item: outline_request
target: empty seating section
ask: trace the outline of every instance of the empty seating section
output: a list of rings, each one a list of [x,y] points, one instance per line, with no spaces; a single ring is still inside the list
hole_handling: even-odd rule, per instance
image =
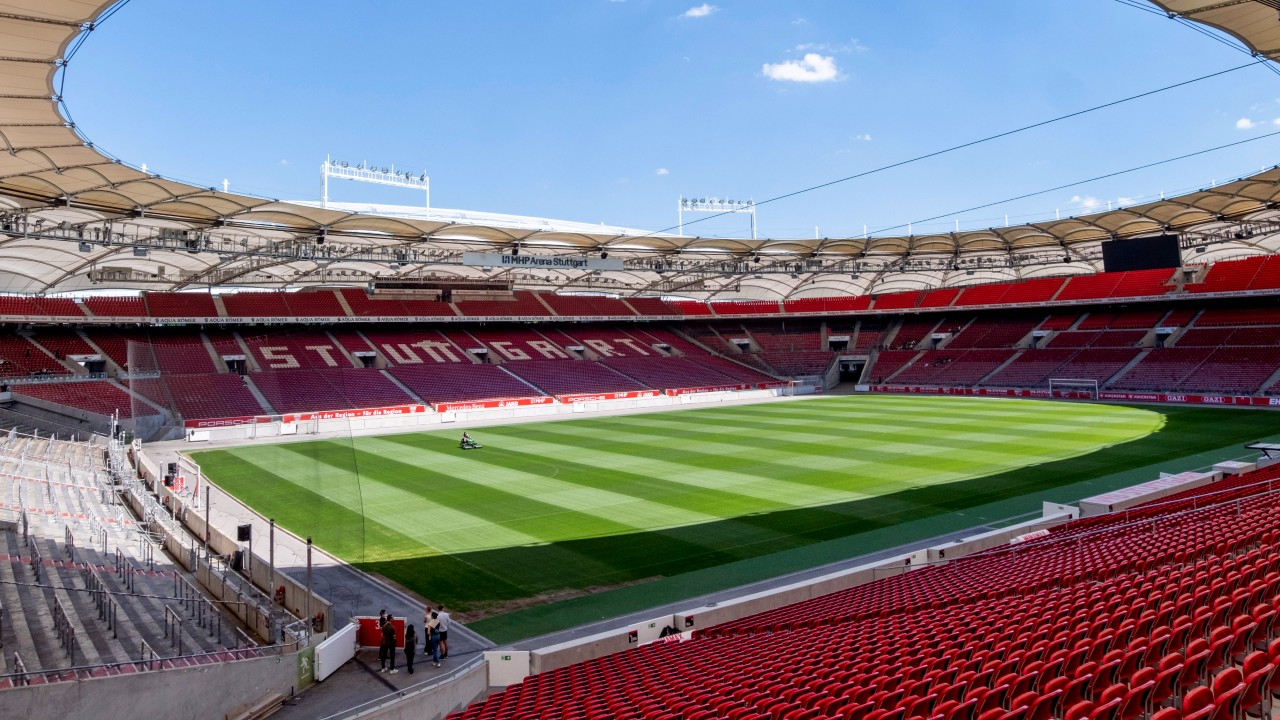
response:
[[[634,312],[620,299],[602,296],[542,294],[542,297],[558,315],[567,316],[615,316],[620,317],[635,316]]]
[[[512,317],[527,316],[549,316],[553,313],[531,292],[523,291],[516,291],[511,299],[491,300],[465,300],[455,299],[454,304],[463,315],[475,317],[492,316]]]
[[[1080,322],[1078,329],[1084,330],[1127,329],[1148,329],[1154,327],[1168,313],[1166,308],[1159,309],[1113,312],[1098,312],[1092,311]]]
[[[1179,308],[1175,308],[1168,313],[1159,323],[1161,327],[1183,327],[1189,325],[1192,321],[1199,313],[1199,309]]]
[[[329,333],[342,347],[354,356],[358,352],[363,352],[365,353],[376,352],[376,349],[371,345],[366,337],[358,329],[338,327],[330,330]]]
[[[661,349],[666,348],[677,353],[686,355],[693,354],[705,354],[706,351],[687,341],[671,331],[659,328],[645,327],[632,329],[630,333],[644,342],[646,346]]]
[[[1018,282],[968,287],[956,301],[955,306],[972,306],[996,304],[1027,303],[1037,303],[1046,302],[1053,299],[1065,282],[1065,278],[1060,277],[1040,278]]]
[[[30,397],[95,413],[100,415],[109,416],[118,411],[121,417],[132,417],[133,397],[109,381],[89,381],[85,382],[42,383],[20,385],[13,388],[14,394]],[[141,409],[139,414],[152,414]]]
[[[407,316],[407,311],[397,299],[377,298],[370,297],[364,289],[348,288],[339,291],[342,297],[354,316],[359,317],[400,317]],[[449,312],[441,314],[453,315],[453,311],[443,304]]]
[[[1112,388],[1132,390],[1156,390],[1179,387],[1180,383],[1208,359],[1213,350],[1202,348],[1154,348],[1145,357],[1122,376],[1110,384]]]
[[[376,369],[332,368],[319,373],[304,369],[278,370],[251,374],[251,380],[274,409],[281,413],[336,410],[402,405],[414,401],[391,380]]]
[[[491,351],[491,355],[499,362],[554,359],[565,360],[573,360],[573,355],[536,330],[519,328],[496,330],[484,328],[473,328],[469,333]]]
[[[715,301],[710,304],[715,314],[721,316],[734,315],[777,314],[781,312],[780,302],[775,301]]]
[[[692,638],[676,643],[656,643],[534,675],[449,716],[449,720],[548,718],[639,720],[902,720],[912,718],[947,720],[1094,720],[1270,718],[1280,646],[1276,645],[1280,555],[1275,546],[1280,506],[1267,481],[1279,474],[1274,466],[1129,511],[1068,524],[1012,550],[1006,546],[861,585],[693,632]]]
[[[645,385],[621,374],[598,362],[549,360],[531,360],[527,361],[507,363],[504,368],[549,395],[560,395],[586,393],[605,393],[649,389]]]
[[[1035,349],[1024,351],[1012,362],[981,383],[985,386],[998,387],[1038,388],[1046,385],[1051,377],[1056,377],[1055,371],[1066,363],[1078,352],[1074,349]]]
[[[920,291],[910,291],[881,295],[876,295],[874,298],[873,309],[880,311],[889,310],[908,309],[917,307],[924,293]]]
[[[438,330],[424,327],[417,329],[394,329],[381,330],[370,327],[363,330],[363,334],[389,366],[441,363],[456,363],[469,364],[473,361],[468,356],[470,347],[460,347]],[[470,346],[481,347],[480,343],[471,340]]]
[[[94,296],[84,299],[84,305],[92,315],[99,317],[122,317],[139,318],[148,316],[145,300],[140,296],[121,297],[103,296]]]
[[[1267,307],[1255,308],[1210,308],[1203,311],[1195,320],[1195,327],[1220,326],[1265,325],[1280,325],[1280,308]]]
[[[71,356],[96,356],[101,354],[91,346],[77,333],[71,330],[49,330],[41,329],[34,332],[32,340],[59,359],[65,359]]]
[[[1175,389],[1193,392],[1229,393],[1251,394],[1257,392],[1266,380],[1280,368],[1280,352],[1272,348],[1225,347],[1215,349],[1195,370],[1183,378]]]
[[[303,291],[284,294],[285,302],[292,314],[299,317],[341,317],[347,315],[333,292],[328,290],[316,291]]]
[[[341,346],[322,331],[275,332],[267,335],[252,335],[247,332],[240,333],[254,355],[259,367],[264,370],[299,368],[350,368],[354,364]]]
[[[919,307],[924,308],[938,308],[951,306],[962,290],[959,288],[941,288],[929,291],[923,295],[919,303]]]
[[[682,328],[686,335],[715,352],[728,353],[735,353],[740,351],[733,339],[746,339],[746,334],[741,325],[736,323],[723,323],[703,324],[699,323],[687,325]]]
[[[94,328],[86,328],[85,334],[109,359],[122,369],[128,370],[129,348],[130,343],[146,344],[151,341],[146,331],[128,331]]]
[[[856,351],[868,351],[880,348],[883,344],[888,325],[886,320],[879,318],[865,318],[858,323],[852,348]]]
[[[1066,330],[1072,327],[1080,317],[1080,312],[1055,313],[1047,318],[1039,325],[1037,329],[1049,331],[1054,330]]]
[[[911,349],[909,350],[883,350],[876,357],[870,373],[866,376],[871,378],[871,382],[877,384],[889,381],[895,374],[922,351]]]
[[[0,377],[18,377],[35,374],[65,374],[71,372],[25,337],[7,333],[0,336]]]
[[[677,316],[681,314],[680,310],[658,297],[633,297],[626,298],[626,302],[641,316]]]
[[[903,320],[901,325],[891,342],[893,347],[897,349],[908,349],[916,347],[921,341],[929,337],[934,331],[943,332],[946,326],[946,319],[935,316],[922,316],[918,317],[909,317]]]
[[[758,357],[768,366],[772,368],[782,375],[792,377],[822,375],[826,371],[837,354],[829,351],[816,350],[806,351],[772,352],[761,352]]]
[[[530,397],[541,394],[536,390],[496,365],[456,365],[435,364],[402,366],[387,370],[391,375],[428,403],[463,402]]]
[[[868,295],[854,296],[805,298],[792,299],[783,301],[783,310],[784,314],[799,313],[843,313],[861,311],[869,308],[872,298]]]
[[[690,300],[674,300],[667,303],[677,310],[679,315],[688,316],[696,316],[711,315],[712,311],[709,305],[703,302]]]
[[[208,373],[217,372],[219,368],[215,364],[206,346],[199,335],[182,337],[170,337],[159,339],[154,339],[150,346],[154,354],[155,368],[168,373],[180,374],[191,373]],[[151,357],[144,351],[143,356],[150,363]]]
[[[234,293],[225,293],[220,296],[221,301],[228,317],[290,317],[295,315],[286,303],[284,294],[275,292],[238,292]]]
[[[752,337],[761,350],[759,357],[766,365],[784,376],[808,376],[819,375],[825,372],[836,355],[824,347],[821,325],[814,322],[795,321],[787,322],[756,322],[748,327]]]
[[[1102,385],[1137,357],[1142,351],[1137,348],[1088,348],[1077,352],[1070,360],[1054,370],[1050,379],[1070,379],[1093,380]]]
[[[9,295],[0,295],[0,316],[30,316],[38,314],[32,297],[27,296]]]
[[[1171,282],[1174,270],[1170,269],[1147,270],[1072,276],[1055,299],[1062,301],[1162,295],[1173,289]]]
[[[975,384],[1010,358],[1017,351],[1008,349],[976,349],[972,350],[928,350],[914,362],[890,378],[890,382],[914,385],[943,385],[966,386]]]
[[[1047,347],[1057,348],[1072,347],[1076,348],[1085,347],[1138,347],[1147,334],[1148,330],[1126,330],[1092,331],[1075,330],[1056,333],[1049,341]]]
[[[562,330],[542,331],[543,335],[564,347],[575,346],[582,346],[601,358],[618,357],[662,357],[662,354],[647,343],[631,334],[625,327],[573,326]]]
[[[219,313],[210,294],[202,292],[176,293],[148,293],[143,294],[149,316],[157,318],[170,317],[218,317]]]
[[[692,361],[715,370],[729,377],[736,382],[749,384],[773,382],[777,379],[758,370],[746,367],[730,359],[716,355],[703,354],[686,356]]]
[[[1038,323],[1040,318],[995,317],[985,318],[974,319],[948,342],[947,348],[998,348],[1015,346],[1032,332]]]
[[[75,318],[83,318],[84,314],[79,305],[72,298],[60,298],[32,297],[30,300],[36,315],[41,316]]]
[[[736,379],[714,369],[685,358],[610,358],[600,362],[617,372],[635,380],[650,388],[659,389],[688,388],[716,386],[737,383]]]
[[[1241,291],[1251,288],[1253,280],[1268,259],[1266,256],[1253,256],[1237,260],[1218,261],[1212,265],[1199,283],[1188,283],[1185,287],[1186,292],[1195,293]]]
[[[246,385],[246,379],[236,374],[210,374],[177,374],[164,376],[162,381],[152,380],[134,381],[133,389],[175,411],[185,420],[257,416],[266,412]]]

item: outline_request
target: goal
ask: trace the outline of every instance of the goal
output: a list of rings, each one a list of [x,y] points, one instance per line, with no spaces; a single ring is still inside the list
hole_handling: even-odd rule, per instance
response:
[[[1098,399],[1098,381],[1094,379],[1050,378],[1049,383],[1050,397]]]

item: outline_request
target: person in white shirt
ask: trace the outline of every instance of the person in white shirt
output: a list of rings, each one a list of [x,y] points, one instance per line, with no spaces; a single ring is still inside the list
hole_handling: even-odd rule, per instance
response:
[[[438,605],[437,614],[439,621],[441,650],[440,655],[441,659],[447,658],[448,652],[448,633],[451,624],[450,615],[443,605]]]

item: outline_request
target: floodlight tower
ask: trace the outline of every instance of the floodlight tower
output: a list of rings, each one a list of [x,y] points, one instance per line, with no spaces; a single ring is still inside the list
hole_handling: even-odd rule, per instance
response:
[[[329,197],[329,178],[335,178],[419,190],[425,192],[425,207],[430,209],[430,181],[425,171],[420,174],[396,170],[395,166],[379,168],[363,162],[359,165],[351,165],[345,161],[336,161],[327,156],[322,166],[322,207],[327,208]]]
[[[713,214],[736,213],[750,214],[751,239],[757,239],[757,225],[756,206],[753,199],[741,201],[731,199],[709,198],[686,198],[680,196],[678,202],[678,234],[683,237],[683,214],[688,213],[709,213]]]

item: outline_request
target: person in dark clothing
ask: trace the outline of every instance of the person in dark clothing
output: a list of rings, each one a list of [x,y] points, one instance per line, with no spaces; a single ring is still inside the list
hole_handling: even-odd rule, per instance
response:
[[[381,646],[386,657],[389,667],[385,666],[381,669],[395,675],[398,672],[395,667],[395,631],[393,623],[388,619],[382,626],[382,642]]]
[[[416,652],[416,641],[417,641],[415,628],[413,624],[409,624],[406,629],[404,651],[408,675],[414,673],[413,665]]]

